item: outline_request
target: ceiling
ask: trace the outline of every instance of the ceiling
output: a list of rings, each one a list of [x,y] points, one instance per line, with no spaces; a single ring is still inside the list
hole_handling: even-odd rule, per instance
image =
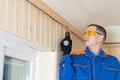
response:
[[[41,0],[45,3],[50,7],[56,12],[64,18],[72,25],[76,28],[81,32],[83,32],[86,28],[86,26],[92,23],[98,24],[105,27],[108,33],[108,37],[107,42],[120,42],[120,38],[118,38],[118,34],[120,34],[120,0]]]

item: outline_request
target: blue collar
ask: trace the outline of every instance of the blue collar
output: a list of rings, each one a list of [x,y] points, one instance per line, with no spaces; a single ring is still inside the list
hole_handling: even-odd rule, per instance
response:
[[[88,47],[85,49],[85,55],[89,57],[93,57],[94,56],[93,51],[92,53]],[[97,56],[103,57],[107,57],[104,52],[102,48]]]

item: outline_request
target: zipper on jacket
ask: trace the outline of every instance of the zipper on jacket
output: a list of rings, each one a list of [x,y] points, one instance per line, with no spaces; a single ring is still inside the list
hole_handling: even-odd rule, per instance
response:
[[[94,63],[95,56],[91,59],[93,59],[92,62],[92,67],[93,73],[92,71],[93,75],[93,80],[95,80],[95,61]]]

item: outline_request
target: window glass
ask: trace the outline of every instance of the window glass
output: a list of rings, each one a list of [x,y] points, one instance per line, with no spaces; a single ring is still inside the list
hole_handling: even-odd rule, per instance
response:
[[[6,56],[5,55],[4,62],[4,69],[3,76],[3,80],[31,80],[29,79],[30,77],[30,62],[19,59]]]

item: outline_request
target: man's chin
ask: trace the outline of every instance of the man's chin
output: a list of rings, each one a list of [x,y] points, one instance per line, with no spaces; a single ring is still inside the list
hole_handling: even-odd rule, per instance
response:
[[[88,47],[90,45],[86,43],[85,42],[85,46]]]

